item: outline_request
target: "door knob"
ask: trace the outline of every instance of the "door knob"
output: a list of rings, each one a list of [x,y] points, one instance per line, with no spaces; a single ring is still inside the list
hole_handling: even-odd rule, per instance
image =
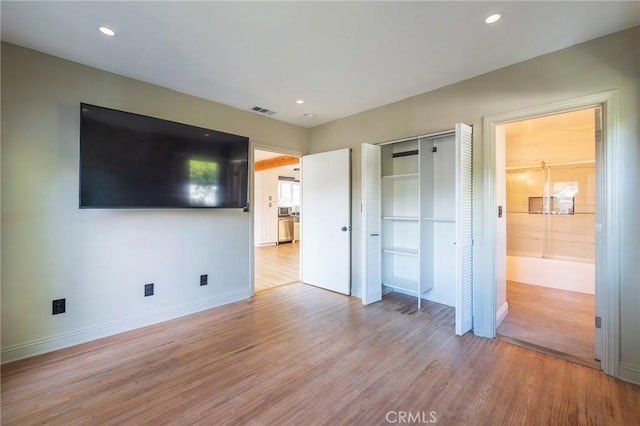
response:
[[[351,227],[343,226],[341,229],[341,231],[346,232],[351,230]]]

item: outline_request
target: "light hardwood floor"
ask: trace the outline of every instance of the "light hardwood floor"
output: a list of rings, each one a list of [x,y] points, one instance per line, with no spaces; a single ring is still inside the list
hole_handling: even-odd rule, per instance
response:
[[[498,337],[517,344],[524,344],[530,347],[599,369],[599,362],[595,361],[595,343],[594,332],[595,300],[593,295],[561,290],[509,281],[507,285],[507,299],[509,306],[509,313],[497,330]]]
[[[496,340],[454,335],[454,309],[425,301],[421,311],[416,310],[414,298],[396,294],[386,295],[383,301],[365,307],[356,299],[298,283],[258,294],[254,298],[37,357],[2,366],[2,425],[54,424],[59,425],[147,424],[258,425],[369,425],[397,423],[398,412],[412,413],[444,425],[554,425],[603,424],[636,425],[640,423],[640,387],[611,378],[599,371]]]
[[[300,280],[299,257],[300,243],[286,243],[275,245],[255,247],[254,252],[255,271],[254,282],[256,292],[296,282]]]

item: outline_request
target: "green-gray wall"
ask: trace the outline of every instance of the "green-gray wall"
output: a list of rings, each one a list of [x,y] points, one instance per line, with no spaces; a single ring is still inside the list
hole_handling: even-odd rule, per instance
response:
[[[482,118],[617,89],[619,93],[620,126],[619,145],[614,148],[618,162],[614,172],[619,192],[616,197],[621,240],[619,264],[621,301],[620,306],[620,355],[621,375],[630,380],[640,382],[640,229],[637,217],[640,207],[640,188],[638,176],[640,157],[639,103],[640,99],[640,28],[636,27],[494,71],[468,80],[313,128],[310,132],[309,149],[313,153],[348,147],[353,148],[353,218],[353,248],[352,291],[359,296],[361,278],[361,216],[359,207],[361,198],[361,144],[382,142],[451,129],[457,121],[474,125],[474,167],[476,224],[485,223],[484,212],[483,182],[487,172],[484,157]],[[477,225],[474,231],[475,246],[486,248],[483,228]],[[487,279],[481,257],[477,257],[476,279]]]
[[[63,347],[251,296],[252,243],[250,214],[237,210],[79,210],[78,205],[78,163],[79,103],[84,102],[248,136],[256,144],[304,153],[308,145],[308,130],[254,114],[9,44],[2,44],[1,59],[2,129],[1,167],[2,225],[2,362]],[[67,298],[66,314],[51,316],[51,302],[58,298]],[[144,298],[143,283],[155,282],[155,296]],[[199,274],[209,274],[209,286],[199,287]]]

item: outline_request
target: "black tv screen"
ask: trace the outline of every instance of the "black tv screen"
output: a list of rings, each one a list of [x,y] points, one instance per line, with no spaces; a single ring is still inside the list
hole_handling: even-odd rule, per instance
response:
[[[80,117],[80,190],[79,199],[80,208],[245,208],[247,204],[248,180],[248,159],[249,139],[245,137],[141,115],[82,103]]]

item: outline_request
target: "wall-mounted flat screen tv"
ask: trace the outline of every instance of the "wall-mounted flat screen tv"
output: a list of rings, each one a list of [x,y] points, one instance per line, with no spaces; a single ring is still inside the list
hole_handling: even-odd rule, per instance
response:
[[[245,137],[132,113],[82,103],[80,115],[80,189],[79,200],[80,208],[246,208],[248,188],[248,161],[249,139]]]

